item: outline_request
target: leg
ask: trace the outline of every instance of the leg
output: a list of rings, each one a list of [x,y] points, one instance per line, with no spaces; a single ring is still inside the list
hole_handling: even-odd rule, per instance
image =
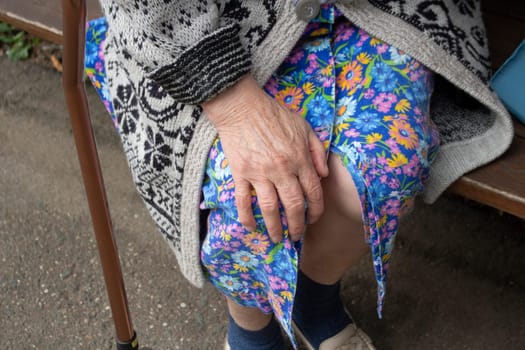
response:
[[[228,309],[229,313],[237,325],[241,327],[246,330],[253,331],[261,330],[262,329],[269,324],[274,314],[265,314],[257,308],[245,307],[238,304],[230,299],[226,297]]]
[[[352,178],[348,171],[343,164],[339,155],[332,153],[329,158],[330,176],[323,181],[323,186],[325,202],[325,212],[319,221],[309,226],[305,234],[295,302],[293,318],[300,330],[306,337],[311,346],[318,348],[324,341],[345,330],[352,329],[350,324],[352,320],[346,312],[339,295],[340,288],[339,281],[346,270],[357,263],[369,250],[364,238],[360,199]]]
[[[301,261],[301,270],[311,279],[322,284],[333,284],[340,280],[345,271],[356,264],[361,258],[369,252],[369,248],[365,242],[363,234],[363,226],[361,208],[357,190],[351,177],[338,155],[332,153],[329,158],[330,175],[323,182],[323,186],[325,202],[325,212],[319,221],[309,226],[305,235]]]

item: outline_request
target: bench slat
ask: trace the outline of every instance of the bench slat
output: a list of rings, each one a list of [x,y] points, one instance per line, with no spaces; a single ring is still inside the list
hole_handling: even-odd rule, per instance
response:
[[[515,128],[517,132],[510,148],[505,154],[496,161],[475,170],[465,175],[453,184],[448,191],[476,201],[480,202],[525,219],[525,126],[516,123]]]
[[[60,44],[62,41],[62,9],[60,0],[0,0],[0,21],[7,22],[40,38]],[[87,11],[88,19],[90,19],[102,16],[98,2],[95,0],[87,0]]]

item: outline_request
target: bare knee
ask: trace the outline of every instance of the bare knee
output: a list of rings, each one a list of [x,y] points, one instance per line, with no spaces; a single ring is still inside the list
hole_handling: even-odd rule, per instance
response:
[[[327,178],[323,180],[323,186],[325,201],[325,208],[334,210],[340,215],[353,223],[362,227],[362,211],[361,204],[358,192],[352,177],[342,162],[339,156],[335,154],[330,154],[328,162],[330,174]]]

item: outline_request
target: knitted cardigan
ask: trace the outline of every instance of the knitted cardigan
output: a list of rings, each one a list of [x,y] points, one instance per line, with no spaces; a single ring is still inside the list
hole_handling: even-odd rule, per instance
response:
[[[210,147],[217,133],[199,106],[248,73],[262,86],[286,57],[308,24],[296,16],[294,0],[203,0],[187,1],[165,0],[100,0],[109,25],[105,54],[109,89],[120,128],[121,139],[136,186],[159,229],[174,251],[183,275],[196,286],[202,286],[205,280],[199,260],[202,227],[199,206],[205,165]],[[413,56],[442,77],[432,97],[431,115],[440,131],[442,145],[423,196],[425,201],[431,203],[454,181],[463,174],[498,157],[510,146],[513,134],[511,118],[488,85],[490,63],[479,0],[340,0],[335,3],[345,16],[357,26]]]

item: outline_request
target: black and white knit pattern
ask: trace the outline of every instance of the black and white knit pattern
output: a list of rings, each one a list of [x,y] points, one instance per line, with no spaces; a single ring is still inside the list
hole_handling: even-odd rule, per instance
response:
[[[388,13],[400,18],[416,27],[432,39],[452,56],[457,58],[464,66],[486,83],[489,79],[490,69],[490,61],[488,47],[484,25],[481,19],[481,6],[479,0],[367,0],[373,5]]]
[[[168,0],[101,0],[109,25],[105,54],[108,85],[121,133],[121,139],[136,186],[157,226],[176,254],[182,273],[194,284],[200,286],[204,281],[199,263],[199,198],[203,171],[209,148],[216,134],[198,105],[234,83],[249,70],[261,86],[279,66],[300,36],[306,24],[298,19],[293,8],[293,0],[200,0],[190,1]],[[487,87],[488,68],[485,37],[479,14],[479,3],[473,0],[352,0],[344,10],[346,16],[380,38],[387,37],[411,55],[421,53],[421,61],[440,74],[476,98],[478,108],[483,103],[493,111],[473,112],[463,118],[464,109],[436,108],[432,113],[442,116],[440,125],[446,142],[476,135],[472,143],[460,142],[461,147],[443,147],[438,163],[443,164],[435,176],[432,199],[461,174],[501,154],[512,138],[512,129],[506,113]],[[469,129],[468,117],[479,128]],[[439,106],[455,102],[447,100]]]
[[[102,4],[115,41],[115,45],[137,62],[151,78],[161,85],[177,102],[194,105],[201,104],[235,82],[251,70],[250,50],[263,39],[275,21],[279,7],[273,1],[207,0],[186,1],[164,0],[103,0]]]

